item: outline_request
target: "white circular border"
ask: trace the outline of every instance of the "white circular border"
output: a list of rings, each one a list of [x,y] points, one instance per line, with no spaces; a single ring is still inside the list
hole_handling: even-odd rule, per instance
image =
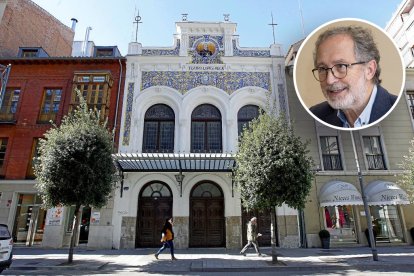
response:
[[[350,131],[361,130],[376,125],[384,119],[394,110],[401,98],[405,84],[406,74],[404,63],[401,52],[394,41],[389,34],[385,32],[382,28],[378,26],[373,23],[366,20],[354,18],[343,18],[330,21],[323,24],[318,27],[311,32],[302,43],[297,53],[294,64],[293,78],[295,91],[298,98],[302,105],[309,114],[316,120],[322,124],[328,127],[340,130]],[[301,96],[298,89],[296,77],[297,73],[297,63],[300,56],[303,48],[307,44],[309,39],[311,39],[313,35],[321,29],[327,27],[327,26],[342,21],[354,21],[364,23],[369,25],[375,28],[385,35],[391,42],[397,52],[400,59],[401,64],[403,73],[402,81],[399,94],[398,93],[397,99],[393,105],[388,111],[388,112],[374,122],[361,127],[353,128],[348,128],[335,126],[327,123],[319,118],[314,114],[310,110],[306,105]]]

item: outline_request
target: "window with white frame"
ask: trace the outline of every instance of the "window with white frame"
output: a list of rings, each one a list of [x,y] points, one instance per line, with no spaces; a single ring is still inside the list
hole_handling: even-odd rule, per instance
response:
[[[320,136],[320,142],[322,157],[322,162],[324,170],[343,170],[339,145],[337,136]]]
[[[367,160],[368,169],[371,170],[385,170],[386,168],[383,150],[382,148],[380,136],[363,136],[364,152],[365,155]]]

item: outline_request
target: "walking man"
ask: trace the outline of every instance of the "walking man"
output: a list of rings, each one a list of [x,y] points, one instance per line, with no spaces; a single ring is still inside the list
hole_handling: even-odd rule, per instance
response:
[[[258,233],[257,230],[257,218],[253,216],[248,224],[247,233],[247,238],[248,242],[245,246],[241,251],[240,254],[246,256],[246,255],[245,251],[250,247],[253,245],[258,256],[261,256],[260,250],[257,242],[257,238],[261,236],[263,234]]]

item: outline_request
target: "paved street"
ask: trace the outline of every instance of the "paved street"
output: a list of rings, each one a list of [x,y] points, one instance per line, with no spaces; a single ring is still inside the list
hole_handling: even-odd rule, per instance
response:
[[[414,246],[401,246],[397,247],[378,247],[379,258],[378,262],[373,261],[370,247],[337,248],[326,250],[318,248],[308,249],[278,249],[278,265],[271,265],[270,248],[264,248],[263,251],[266,255],[259,257],[250,250],[246,257],[239,255],[238,250],[214,249],[181,249],[176,250],[177,261],[171,261],[168,249],[156,260],[153,255],[156,249],[104,250],[94,250],[83,248],[75,249],[74,261],[73,265],[66,265],[68,249],[51,249],[16,247],[14,251],[14,261],[10,269],[2,273],[6,275],[141,275],[227,275],[273,275],[279,273],[285,275],[366,275],[376,273],[373,275],[414,275]]]

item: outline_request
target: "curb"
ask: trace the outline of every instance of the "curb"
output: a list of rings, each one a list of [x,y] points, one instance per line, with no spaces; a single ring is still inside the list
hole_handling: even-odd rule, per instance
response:
[[[11,266],[7,271],[20,270],[28,271],[33,270],[85,270],[94,271],[103,269],[110,262],[106,262],[97,266],[95,266],[87,265],[89,266],[76,264],[72,265],[63,265],[57,264],[59,265],[43,266],[27,266],[23,265],[19,266]]]

